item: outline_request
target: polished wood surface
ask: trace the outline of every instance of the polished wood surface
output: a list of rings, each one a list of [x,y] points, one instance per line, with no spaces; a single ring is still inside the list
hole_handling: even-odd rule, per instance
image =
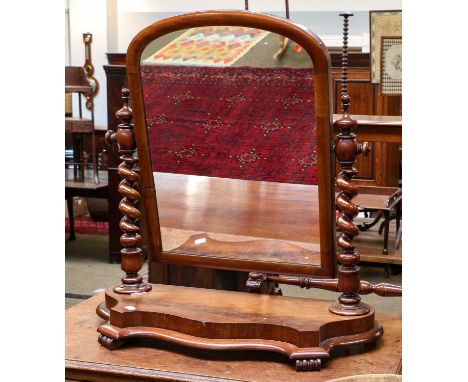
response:
[[[74,67],[68,66],[70,67],[65,67],[65,93],[73,93],[75,92],[80,93],[85,93],[92,92],[92,88],[86,76],[84,69],[81,67]]]
[[[319,225],[315,217],[317,213],[316,201],[318,197],[317,186],[240,180],[236,179],[204,177],[189,175],[162,173],[154,173],[158,202],[160,206],[159,217],[162,226],[177,229],[202,232],[244,236],[251,239],[262,238],[300,242],[310,248],[318,244]],[[395,192],[395,188],[366,187],[361,185],[360,192],[354,201],[358,206],[366,206],[377,209],[386,207],[389,196]],[[395,264],[401,264],[401,252],[390,248],[388,257],[381,257],[381,244],[358,241],[362,261]]]
[[[349,115],[350,98],[347,92],[348,36],[348,29],[349,17],[354,15],[350,12],[340,13],[343,18],[343,46],[341,103],[342,116],[333,125],[339,129],[335,145],[336,159],[339,165],[339,171],[336,177],[336,188],[339,193],[336,197],[336,208],[339,213],[336,220],[337,227],[340,231],[337,241],[339,249],[337,256],[337,260],[340,265],[337,269],[338,277],[337,289],[343,293],[338,297],[338,301],[331,305],[329,309],[332,313],[345,316],[361,316],[371,311],[371,307],[361,301],[359,294],[360,282],[359,268],[357,264],[360,259],[358,249],[353,241],[354,237],[358,235],[359,231],[353,220],[358,214],[359,208],[352,200],[358,195],[359,189],[352,179],[359,173],[355,167],[357,158],[359,154],[367,155],[371,150],[367,142],[358,143],[354,131],[358,121]]]
[[[117,169],[122,180],[117,187],[122,198],[118,208],[123,215],[119,225],[123,233],[120,239],[123,276],[122,283],[105,291],[105,307],[98,305],[96,313],[109,322],[98,328],[100,344],[110,350],[117,350],[130,340],[137,338],[152,339],[203,350],[230,351],[250,350],[278,353],[295,362],[296,371],[319,371],[336,349],[347,349],[375,343],[383,334],[383,327],[375,320],[373,308],[361,301],[359,293],[376,293],[382,296],[401,295],[401,287],[388,284],[373,285],[359,279],[359,254],[353,242],[359,231],[353,220],[359,209],[351,200],[358,194],[358,187],[351,182],[357,171],[354,166],[358,154],[366,154],[371,150],[367,142],[358,145],[353,129],[358,122],[349,115],[350,98],[347,93],[347,40],[349,12],[341,14],[344,18],[342,81],[342,116],[334,123],[339,130],[334,146],[332,141],[330,91],[330,59],[326,49],[318,38],[300,26],[272,16],[239,11],[208,11],[181,15],[162,20],[142,30],[131,42],[127,52],[126,61],[129,89],[122,89],[123,107],[115,114],[121,121],[116,132],[109,130],[106,134],[106,143],[117,144],[121,162]],[[140,71],[142,52],[151,41],[168,33],[190,27],[228,24],[265,29],[282,35],[299,43],[310,56],[314,64],[315,109],[317,138],[317,164],[320,169],[317,190],[320,260],[318,264],[259,261],[254,258],[226,258],[229,251],[243,252],[243,248],[259,244],[260,251],[265,249],[264,240],[253,240],[237,244],[215,241],[205,235],[188,241],[177,248],[180,252],[168,251],[163,248],[161,229],[148,137]],[[270,274],[291,274],[302,284],[301,275],[329,277],[329,280],[317,279],[305,284],[318,288],[334,286],[336,291],[342,293],[334,303],[318,300],[183,287],[149,283],[138,273],[142,267],[141,237],[137,223],[141,216],[137,205],[141,197],[144,207],[150,260],[162,263],[187,265],[262,273],[266,280]],[[334,201],[335,167],[335,154],[341,170],[336,178],[339,238],[337,279],[331,279],[335,274],[335,205]],[[219,257],[209,253],[193,253],[201,244],[215,248]],[[301,247],[288,245],[287,251],[298,251]],[[132,97],[133,112],[129,105],[129,93]]]
[[[312,375],[305,373],[297,373],[284,356],[274,354],[241,352],[209,352],[193,349],[183,350],[178,346],[151,340],[133,340],[136,346],[122,348],[111,352],[98,344],[96,329],[104,321],[95,314],[96,307],[104,298],[102,293],[66,310],[66,340],[65,349],[66,357],[65,368],[66,378],[70,380],[108,381],[153,381],[157,380],[222,382],[231,381],[281,382],[293,380],[299,382],[312,380],[319,382],[352,375],[371,374],[392,374],[401,373],[401,319],[376,314],[377,318],[385,328],[385,334],[378,342],[376,347],[363,352],[359,350],[352,351],[352,356],[331,358],[320,372]]]
[[[140,293],[149,291],[152,287],[137,273],[141,270],[143,263],[143,259],[141,246],[142,238],[139,233],[139,227],[137,224],[141,215],[136,206],[140,199],[140,194],[138,190],[139,178],[139,174],[134,170],[137,163],[134,131],[132,122],[132,112],[129,106],[129,90],[124,88],[122,92],[123,107],[115,114],[121,121],[116,132],[109,130],[105,136],[106,143],[110,144],[117,144],[121,162],[117,169],[119,175],[122,179],[118,186],[118,190],[122,197],[122,199],[119,204],[119,209],[123,216],[119,223],[119,227],[122,232],[120,242],[122,246],[121,252],[121,267],[125,274],[120,285],[115,287],[116,292],[123,294]]]
[[[261,351],[278,353],[290,359],[295,365],[297,371],[318,371],[336,349],[360,346],[376,342],[383,334],[382,326],[374,318],[374,311],[370,310],[365,314],[358,316],[340,316],[329,312],[330,302],[321,300],[256,294],[165,285],[151,284],[151,288],[146,293],[124,294],[118,293],[121,287],[108,289],[105,294],[106,306],[109,310],[109,322],[98,328],[100,344],[111,350],[119,349],[129,339],[140,338],[155,339],[197,349],[224,351]]]
[[[256,240],[227,241],[213,239],[208,233],[203,233],[190,236],[185,243],[171,250],[172,253],[192,254],[196,256],[204,256],[207,254],[227,258],[252,260],[264,262],[283,263],[293,263],[297,264],[306,263],[320,265],[320,252],[307,249],[292,243],[275,240],[255,239]],[[317,250],[319,245],[316,245]]]
[[[107,192],[109,188],[108,183],[108,176],[107,171],[99,171],[99,183],[95,183],[94,180],[92,171],[89,170],[85,171],[83,180],[74,180],[73,175],[73,169],[65,169],[65,186],[66,192],[73,190],[75,190],[78,192],[82,191],[84,194],[85,190],[94,191],[103,191]],[[86,195],[78,195],[78,194],[74,196],[88,196]],[[89,194],[89,197],[93,197],[93,194]],[[105,196],[107,197],[107,193]]]
[[[235,235],[288,240],[304,242],[319,242],[319,225],[316,218],[318,211],[318,193],[317,186],[244,180],[164,173],[154,173],[156,192],[160,209],[160,221],[162,226],[180,229],[223,233]],[[379,208],[384,208],[394,188],[369,188],[370,194],[363,185],[360,190],[360,194],[354,199],[356,204]]]
[[[155,184],[161,225],[178,229],[197,230],[255,237],[270,238],[317,243],[319,239],[319,225],[317,221],[318,209],[318,193],[317,186],[256,181],[163,173],[155,173]]]
[[[357,127],[369,126],[374,128],[376,130],[383,126],[389,126],[397,128],[402,128],[402,116],[389,116],[367,115],[352,115],[357,121]],[[333,114],[334,121],[336,121],[340,118],[341,114]],[[401,138],[396,140],[401,143]]]

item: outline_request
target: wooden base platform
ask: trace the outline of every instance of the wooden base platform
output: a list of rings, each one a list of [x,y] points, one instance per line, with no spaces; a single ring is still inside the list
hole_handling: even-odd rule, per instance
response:
[[[96,311],[102,318],[109,319],[109,323],[99,327],[99,343],[111,350],[119,349],[128,339],[145,338],[164,341],[192,348],[220,351],[264,351],[282,354],[295,362],[297,371],[307,371],[320,370],[323,362],[327,360],[334,349],[373,343],[382,336],[383,330],[380,324],[374,320],[374,312],[372,308],[368,314],[360,316],[341,316],[333,314],[329,311],[330,301],[194,288],[166,285],[152,284],[152,289],[146,293],[118,294],[111,288],[106,291],[105,300],[110,316],[101,307]]]
[[[132,340],[134,346],[124,346],[116,351],[110,351],[98,344],[96,328],[105,322],[95,314],[96,307],[104,298],[104,292],[70,308],[66,312],[65,375],[68,380],[142,382],[140,381],[240,382],[284,382],[288,381],[303,382],[310,381],[312,377],[315,382],[323,382],[347,376],[369,374],[394,374],[401,373],[401,319],[390,316],[377,314],[377,318],[385,328],[385,335],[373,346],[366,347],[366,351],[356,348],[347,351],[347,355],[330,358],[326,366],[318,374],[298,373],[292,368],[288,359],[280,354],[260,352],[215,352],[183,347],[159,341],[143,339]]]

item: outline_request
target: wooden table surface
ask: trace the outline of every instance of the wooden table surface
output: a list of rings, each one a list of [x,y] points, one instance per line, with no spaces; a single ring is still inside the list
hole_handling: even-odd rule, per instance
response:
[[[155,180],[161,226],[176,229],[245,236],[256,238],[265,238],[307,243],[311,245],[319,243],[318,204],[317,186],[309,185],[268,182],[163,173],[155,173]],[[389,245],[389,255],[382,256],[383,239],[376,242],[362,241],[358,235],[357,243],[362,261],[395,264],[401,264],[401,250],[395,250],[393,245]],[[353,201],[358,205],[374,208],[385,208],[389,197],[397,188],[368,187],[360,186],[361,192]]]
[[[402,116],[391,116],[369,115],[352,115],[352,117],[358,120],[358,126],[367,126],[367,125],[376,127],[385,126],[392,126],[397,128],[402,126]],[[333,114],[333,122],[337,121],[342,115],[340,114]]]
[[[218,353],[185,349],[154,341],[140,341],[132,347],[125,347],[112,352],[97,343],[98,334],[96,328],[104,322],[95,313],[96,306],[103,301],[103,294],[98,295],[68,309],[66,313],[66,379],[71,380],[102,381],[215,381],[266,381],[270,382],[307,381],[327,381],[345,376],[365,374],[398,374],[401,369],[401,320],[388,316],[377,316],[384,328],[384,335],[377,345],[364,352],[349,354],[331,359],[320,372],[297,373],[292,365],[281,355],[257,353]]]
[[[88,190],[100,190],[108,188],[108,171],[99,171],[99,183],[95,183],[92,170],[86,170],[84,173],[84,178],[82,181],[74,180],[73,175],[73,169],[65,169],[65,189]]]
[[[201,231],[306,242],[319,242],[318,205],[318,187],[313,185],[281,183],[164,173],[154,173],[160,220],[161,226],[179,229]],[[352,200],[358,205],[369,207],[385,207],[391,193],[389,188],[384,188],[385,193],[361,194]]]

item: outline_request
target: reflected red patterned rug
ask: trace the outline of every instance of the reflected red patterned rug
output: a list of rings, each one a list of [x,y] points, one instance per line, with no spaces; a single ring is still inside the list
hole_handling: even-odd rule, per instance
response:
[[[89,216],[81,216],[79,217],[75,217],[74,221],[75,233],[78,234],[85,234],[104,235],[108,235],[109,229],[109,222],[96,222],[92,220]],[[70,227],[69,220],[67,217],[65,220],[65,232],[69,233]]]
[[[315,101],[313,75],[313,69],[229,67],[142,66],[142,76],[153,171],[279,182],[317,184],[318,172],[316,158]]]

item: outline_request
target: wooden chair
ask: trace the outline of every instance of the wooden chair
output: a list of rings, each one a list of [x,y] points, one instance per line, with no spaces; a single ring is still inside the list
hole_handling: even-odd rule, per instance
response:
[[[248,12],[232,11],[208,11],[182,15],[162,20],[146,28],[135,37],[129,47],[126,59],[129,89],[122,89],[124,107],[116,113],[121,122],[116,132],[108,130],[105,141],[117,144],[122,162],[117,170],[123,179],[118,188],[123,197],[119,207],[124,216],[121,221],[122,269],[125,273],[120,284],[106,291],[105,301],[97,307],[97,314],[109,322],[98,328],[100,344],[111,350],[117,349],[132,338],[147,338],[165,341],[189,347],[220,351],[263,351],[279,353],[294,361],[298,371],[319,370],[335,349],[374,343],[383,335],[382,325],[375,320],[373,308],[361,302],[360,294],[375,293],[382,296],[401,296],[401,287],[388,284],[373,285],[359,279],[359,253],[352,243],[359,230],[352,220],[359,210],[352,200],[359,191],[351,179],[357,174],[354,165],[357,155],[369,150],[368,144],[358,145],[352,130],[357,121],[348,115],[349,98],[346,92],[346,74],[348,13],[344,14],[343,95],[343,115],[335,124],[342,130],[334,143],[332,132],[330,59],[327,50],[319,38],[300,26],[281,18]],[[317,158],[320,168],[318,180],[318,202],[320,230],[320,264],[290,263],[254,258],[229,257],[229,251],[233,250],[233,243],[211,242],[204,237],[190,241],[178,252],[163,250],[149,141],[141,75],[140,58],[145,47],[154,39],[172,32],[188,28],[215,25],[232,25],[263,29],[280,34],[299,43],[310,56],[314,65],[315,103],[317,138]],[[141,215],[136,206],[141,198],[144,203],[149,253],[153,263],[192,265],[210,268],[250,271],[248,286],[257,290],[264,282],[277,282],[308,288],[312,287],[341,292],[336,302],[278,296],[152,284],[146,282],[139,273],[142,267],[141,237],[137,223]],[[341,265],[336,269],[334,182],[335,155],[342,169],[335,181],[340,192],[336,200],[341,213],[337,221],[341,232],[338,240],[339,251],[337,259]],[[266,249],[264,241],[244,242],[236,249],[237,253]],[[298,256],[304,252],[287,246],[278,251],[296,251]],[[132,109],[128,106],[131,95]]]
[[[395,248],[398,249],[400,244],[401,236],[401,231],[400,229],[402,216],[401,212],[402,204],[402,189],[397,189],[388,199],[385,205],[377,206],[372,206],[360,205],[360,212],[371,213],[373,217],[372,221],[367,221],[358,225],[359,231],[367,231],[379,222],[383,216],[384,221],[380,225],[378,232],[384,235],[383,252],[384,256],[388,254],[389,225],[392,220],[396,220],[396,229]]]
[[[65,132],[71,135],[73,156],[68,161],[66,154],[65,171],[65,193],[69,218],[70,228],[69,240],[75,240],[74,223],[73,198],[78,196],[87,197],[107,198],[107,181],[99,180],[99,173],[97,156],[94,117],[94,97],[99,89],[99,84],[94,76],[94,67],[91,60],[91,52],[92,34],[83,32],[83,41],[85,45],[85,62],[83,67],[75,67],[71,66],[65,67]],[[87,160],[83,142],[84,135],[91,136],[92,174],[85,170],[90,164]],[[72,108],[73,94],[78,94],[79,117],[73,117]],[[85,107],[90,111],[91,117],[86,119],[83,115],[82,99],[85,99]],[[74,169],[69,169],[70,165]]]
[[[78,93],[79,117],[65,117],[65,131],[72,135],[74,157],[73,162],[70,162],[66,165],[72,165],[74,169],[75,178],[83,182],[85,167],[89,165],[85,160],[83,148],[83,134],[90,134],[92,142],[92,165],[95,182],[99,183],[97,160],[97,156],[95,144],[94,112],[91,108],[91,118],[85,118],[83,115],[82,98],[93,90],[91,85],[88,81],[83,68],[81,67],[65,67],[65,92],[71,94]]]

